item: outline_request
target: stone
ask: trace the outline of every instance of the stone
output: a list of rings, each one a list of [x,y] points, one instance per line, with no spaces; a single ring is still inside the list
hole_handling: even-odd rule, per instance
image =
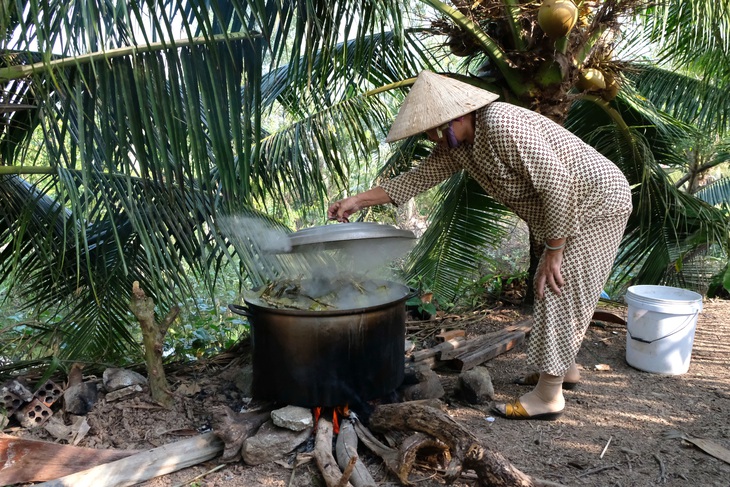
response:
[[[409,377],[409,385],[402,386],[400,391],[405,401],[410,401],[428,399],[439,399],[445,395],[445,391],[437,374],[428,367],[418,368],[413,370],[413,375]]]
[[[96,383],[92,382],[82,382],[82,383],[70,386],[63,394],[64,402],[64,408],[67,413],[82,416],[89,413],[98,399],[98,391]]]
[[[485,367],[479,366],[460,374],[458,382],[458,390],[463,399],[472,404],[483,404],[491,401],[494,397],[494,390],[489,370]]]
[[[282,458],[308,439],[312,433],[312,428],[308,428],[304,430],[297,432],[284,428],[280,428],[274,425],[273,421],[267,421],[258,431],[255,435],[246,439],[243,444],[242,451],[242,457],[245,463],[253,466],[277,460]]]
[[[271,412],[271,416],[273,423],[277,426],[294,431],[302,431],[308,428],[313,428],[314,424],[314,419],[311,411],[306,408],[291,405],[278,409]]]
[[[142,385],[147,384],[147,379],[139,373],[130,370],[118,368],[107,368],[103,373],[103,381],[104,387],[107,392],[113,391],[134,385]]]
[[[18,379],[14,379],[5,383],[0,388],[0,393],[10,392],[21,399],[24,402],[30,402],[33,400],[34,396],[29,387],[22,383]]]

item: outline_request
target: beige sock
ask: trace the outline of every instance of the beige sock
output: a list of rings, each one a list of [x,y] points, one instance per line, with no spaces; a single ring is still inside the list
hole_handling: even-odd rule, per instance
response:
[[[575,362],[571,366],[565,374],[564,381],[569,382],[580,382],[580,371]]]
[[[563,376],[556,376],[545,373],[541,373],[538,383],[532,391],[520,397],[520,402],[529,415],[533,415],[545,413],[562,411],[565,406],[565,401],[562,392],[562,388]]]

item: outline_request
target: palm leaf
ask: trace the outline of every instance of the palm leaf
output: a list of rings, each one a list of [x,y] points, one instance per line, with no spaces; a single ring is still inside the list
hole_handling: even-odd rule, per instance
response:
[[[413,279],[417,277],[428,285],[437,297],[448,302],[453,302],[465,283],[477,278],[478,265],[488,259],[487,247],[498,248],[511,226],[512,213],[483,192],[482,188],[472,179],[464,173],[459,173],[441,185],[438,195],[439,205],[429,219],[428,228],[410,255],[407,270],[408,276]]]
[[[682,67],[689,70],[702,73],[705,80],[716,80],[727,79],[729,66],[727,56],[730,51],[730,38],[727,34],[730,28],[727,5],[723,2],[708,0],[700,0],[689,2],[678,0],[668,0],[649,4],[648,8],[640,11],[637,32],[645,45],[659,46],[659,63]]]
[[[720,206],[724,207],[726,211],[730,210],[730,178],[727,177],[723,177],[704,186],[693,195],[713,206]]]
[[[581,136],[619,166],[632,184],[634,210],[629,220],[624,240],[615,266],[613,279],[619,286],[628,283],[662,283],[682,272],[684,257],[700,249],[706,249],[715,241],[727,247],[727,221],[720,212],[692,196],[677,190],[668,177],[661,164],[674,148],[677,134],[687,137],[683,124],[647,103],[628,96],[629,103],[621,105],[621,120],[628,125],[611,125],[609,117],[599,106],[589,102],[582,102],[573,106],[566,126]]]
[[[678,72],[644,64],[633,64],[627,76],[637,93],[650,100],[654,107],[687,124],[694,125],[701,131],[725,133],[730,129],[730,120],[728,116],[730,112],[730,101],[728,95],[728,87],[719,86],[715,83],[701,80],[696,77]]]

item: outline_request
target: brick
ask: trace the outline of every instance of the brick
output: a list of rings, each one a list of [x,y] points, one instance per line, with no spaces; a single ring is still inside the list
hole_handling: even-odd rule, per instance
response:
[[[50,408],[38,399],[34,398],[31,402],[26,405],[23,409],[17,412],[15,416],[22,426],[29,429],[39,427],[52,417],[53,413]]]

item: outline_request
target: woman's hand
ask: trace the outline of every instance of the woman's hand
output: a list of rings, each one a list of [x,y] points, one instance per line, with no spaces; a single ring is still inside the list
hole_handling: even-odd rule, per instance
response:
[[[561,294],[561,289],[564,283],[561,273],[561,268],[563,257],[563,248],[556,250],[545,250],[542,262],[536,273],[536,297],[543,300],[546,284],[557,295]]]
[[[327,212],[328,219],[336,220],[340,222],[349,222],[349,216],[362,209],[371,206],[393,202],[390,197],[380,186],[376,187],[366,191],[341,200],[337,201],[330,205]]]
[[[327,214],[328,219],[335,220],[342,222],[349,222],[349,216],[361,209],[362,207],[358,199],[358,194],[335,202],[328,208]]]

